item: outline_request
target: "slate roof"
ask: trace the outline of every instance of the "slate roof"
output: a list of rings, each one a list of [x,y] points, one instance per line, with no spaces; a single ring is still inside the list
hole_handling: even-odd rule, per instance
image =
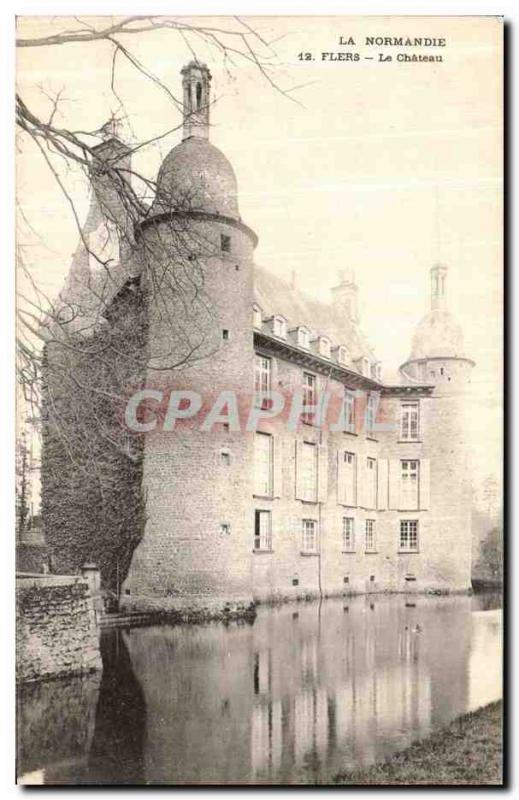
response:
[[[264,318],[275,315],[280,315],[286,318],[289,330],[298,326],[305,326],[311,329],[315,335],[327,336],[332,341],[332,348],[344,344],[353,360],[366,356],[372,363],[378,360],[358,324],[349,319],[345,313],[341,313],[340,306],[316,300],[273,273],[261,267],[254,266],[254,291],[256,303],[261,307]]]

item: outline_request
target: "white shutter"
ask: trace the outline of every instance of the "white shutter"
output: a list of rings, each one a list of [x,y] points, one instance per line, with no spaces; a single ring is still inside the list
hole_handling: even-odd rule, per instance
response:
[[[337,454],[337,502],[340,504],[345,504],[346,496],[345,472],[344,451],[338,449]]]
[[[378,462],[377,495],[377,507],[379,510],[383,510],[387,509],[388,503],[388,459],[379,459]]]
[[[318,485],[317,498],[318,502],[323,503],[327,501],[328,489],[328,448],[324,445],[319,445],[318,452]]]
[[[353,492],[354,496],[353,500],[353,504],[356,508],[356,506],[360,505],[359,498],[359,455],[355,453],[353,461]]]
[[[304,499],[303,484],[303,441],[296,441],[295,446],[295,498],[302,500]]]
[[[282,472],[283,466],[283,439],[279,436],[273,436],[273,494],[274,498],[280,498],[283,494],[283,476]]]
[[[399,459],[391,459],[389,462],[389,508],[395,510],[399,509],[400,477],[401,479],[400,471],[401,467]]]
[[[430,508],[430,459],[421,459],[419,463],[419,508],[422,510],[426,510]]]
[[[363,508],[367,508],[367,479],[366,456],[358,454],[355,459],[357,468],[356,477],[356,495],[357,505]]]

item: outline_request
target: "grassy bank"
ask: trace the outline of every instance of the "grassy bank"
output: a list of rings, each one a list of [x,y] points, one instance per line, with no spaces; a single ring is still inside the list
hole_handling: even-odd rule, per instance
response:
[[[336,774],[333,782],[338,784],[373,785],[408,785],[413,784],[446,785],[500,785],[502,781],[502,702],[498,701],[476,711],[462,716],[455,720],[447,727],[412,745],[383,763],[364,769]]]

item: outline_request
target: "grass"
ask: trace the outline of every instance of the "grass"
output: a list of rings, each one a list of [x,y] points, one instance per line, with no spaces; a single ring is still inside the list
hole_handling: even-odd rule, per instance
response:
[[[386,761],[364,769],[338,773],[332,781],[337,784],[367,785],[502,785],[502,702],[498,701],[458,718],[445,728],[414,744]]]

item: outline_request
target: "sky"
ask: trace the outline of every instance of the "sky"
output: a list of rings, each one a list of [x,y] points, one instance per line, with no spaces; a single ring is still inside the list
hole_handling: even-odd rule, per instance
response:
[[[232,53],[226,57],[192,33],[182,36],[170,29],[120,38],[133,54],[179,98],[181,67],[192,58],[191,47],[214,75],[211,139],[229,158],[238,177],[241,217],[260,236],[255,262],[288,279],[295,270],[299,287],[324,300],[341,270],[353,268],[359,288],[362,327],[384,367],[383,377],[391,381],[398,366],[408,357],[413,330],[428,308],[429,268],[438,260],[448,265],[448,305],[464,330],[466,354],[476,361],[470,410],[476,483],[489,475],[500,477],[502,454],[502,269],[503,227],[501,23],[490,17],[292,17],[244,18],[181,18],[186,24],[203,25],[217,31],[244,31],[248,25],[273,45],[268,51],[257,39],[257,50],[269,58],[274,87],[254,64]],[[76,130],[95,130],[124,104],[124,138],[135,144],[158,136],[180,125],[180,112],[166,92],[118,55],[113,92],[111,86],[112,48],[105,42],[18,49],[17,81],[21,96],[36,113],[49,117],[53,93],[62,92],[54,124]],[[17,239],[39,285],[53,297],[62,286],[79,235],[70,209],[39,153],[24,140],[17,151],[18,199],[23,212]],[[18,36],[31,37],[89,25],[105,25],[108,18],[32,18],[18,18]],[[178,129],[135,156],[134,169],[154,178],[163,157],[182,138]],[[423,49],[364,45],[366,36],[445,38],[445,47]],[[82,175],[58,165],[81,216],[87,214],[86,186]],[[442,53],[443,63],[401,63],[397,53]],[[322,60],[321,53],[359,53],[359,61]],[[218,37],[235,48],[238,38],[217,32]],[[355,45],[339,45],[339,36],[355,39]],[[297,54],[310,52],[314,60],[300,60]],[[392,61],[379,62],[379,54],[394,56]]]

